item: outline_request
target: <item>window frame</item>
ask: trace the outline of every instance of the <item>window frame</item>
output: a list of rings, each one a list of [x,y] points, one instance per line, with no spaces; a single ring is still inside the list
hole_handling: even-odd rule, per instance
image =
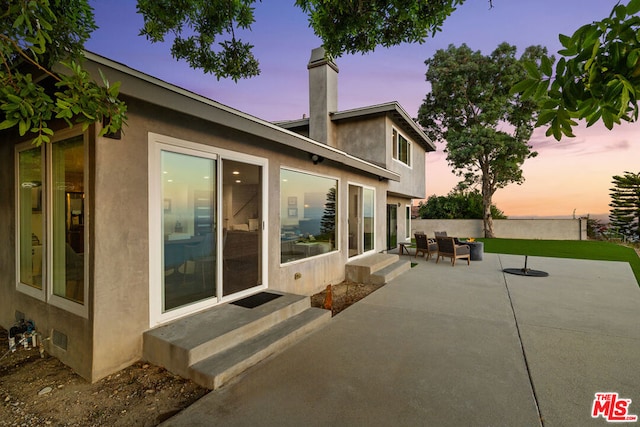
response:
[[[407,241],[411,241],[411,221],[412,205],[410,204],[406,204],[405,207],[405,240]]]
[[[392,156],[394,160],[412,169],[412,161],[413,149],[411,140],[396,128],[392,126],[392,140],[393,152]],[[406,161],[401,158],[401,139],[406,143]]]
[[[20,194],[18,187],[20,170],[19,159],[20,153],[34,148],[30,141],[18,143],[14,148],[15,182],[15,216],[16,220],[15,233],[15,278],[16,290],[51,305],[82,317],[88,318],[89,308],[89,261],[91,257],[91,247],[89,240],[91,200],[89,182],[89,130],[83,131],[80,125],[72,128],[60,130],[56,132],[50,143],[44,143],[40,146],[42,165],[42,204],[41,209],[44,221],[44,226],[42,242],[42,289],[37,289],[20,281],[20,257],[21,249]],[[83,185],[85,197],[84,202],[84,228],[83,233],[84,245],[83,282],[84,290],[82,303],[78,302],[56,295],[53,288],[53,194],[52,190],[53,174],[53,144],[82,135],[83,145]]]
[[[268,249],[269,235],[267,224],[269,224],[268,198],[269,184],[269,162],[267,158],[225,149],[220,147],[152,132],[147,132],[148,160],[148,179],[149,257],[149,327],[155,327],[217,305],[228,302],[246,295],[250,295],[259,289],[267,289],[269,285]],[[165,206],[161,191],[162,172],[161,167],[161,153],[164,151],[213,159],[219,162],[230,160],[256,165],[262,168],[261,184],[262,198],[262,224],[259,224],[259,230],[262,234],[261,249],[262,285],[230,295],[224,296],[222,290],[223,276],[220,268],[216,268],[218,288],[214,297],[166,311],[162,308],[162,237],[161,209]],[[223,192],[221,186],[223,182],[221,162],[216,165],[216,188],[215,209],[218,220],[224,219],[223,204]],[[216,227],[216,253],[223,254],[223,226]]]
[[[288,218],[288,210],[294,208],[289,208],[289,195],[283,195],[282,186],[282,170],[286,170],[290,172],[300,173],[315,177],[335,180],[336,184],[336,201],[335,216],[336,218],[334,234],[334,249],[327,252],[314,255],[286,262],[282,262],[282,247],[280,244],[279,259],[280,266],[285,266],[308,261],[333,254],[341,251],[340,223],[342,204],[340,201],[341,185],[340,177],[311,172],[307,170],[286,166],[279,167],[279,187],[280,193],[279,197],[280,215],[279,230],[282,235],[282,218]],[[285,203],[286,211],[282,212],[283,201],[283,197],[286,197]]]

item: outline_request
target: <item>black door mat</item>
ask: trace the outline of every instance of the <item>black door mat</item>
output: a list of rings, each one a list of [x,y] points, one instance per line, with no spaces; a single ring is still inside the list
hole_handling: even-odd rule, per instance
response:
[[[279,294],[275,294],[267,292],[260,292],[260,293],[229,303],[231,304],[251,309],[259,306],[283,296]]]

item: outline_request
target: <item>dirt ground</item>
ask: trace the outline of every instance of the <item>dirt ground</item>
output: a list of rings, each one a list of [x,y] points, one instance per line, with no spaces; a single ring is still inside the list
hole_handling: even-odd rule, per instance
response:
[[[25,349],[20,346],[15,352],[8,352],[8,332],[0,327],[0,426],[156,426],[190,405],[210,391],[190,381],[174,375],[162,368],[143,362],[138,362],[93,384],[89,383],[55,358],[45,353],[42,359],[38,349]],[[346,282],[332,286],[332,314],[335,315],[380,287],[375,285],[365,285]],[[326,300],[326,290],[311,297],[312,305],[323,308]]]

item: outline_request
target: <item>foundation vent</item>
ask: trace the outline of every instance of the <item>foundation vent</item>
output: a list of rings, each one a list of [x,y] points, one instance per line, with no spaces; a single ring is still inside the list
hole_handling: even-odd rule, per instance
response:
[[[64,350],[67,350],[67,335],[64,334],[56,330],[53,330],[52,339],[53,344],[58,347]]]

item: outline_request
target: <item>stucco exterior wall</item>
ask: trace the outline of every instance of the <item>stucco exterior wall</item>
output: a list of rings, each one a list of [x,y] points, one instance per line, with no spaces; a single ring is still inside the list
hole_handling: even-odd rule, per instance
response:
[[[587,220],[583,218],[577,219],[516,219],[494,220],[494,232],[497,238],[508,238],[554,240],[587,240],[586,228]],[[412,235],[417,231],[423,231],[429,236],[433,236],[435,231],[446,231],[448,235],[463,238],[469,237],[478,238],[484,237],[483,220],[449,220],[427,219],[413,219],[412,224]]]
[[[121,140],[98,138],[95,145],[95,182],[93,194],[89,194],[89,201],[93,203],[93,248],[94,271],[93,282],[94,358],[92,378],[101,378],[120,368],[128,365],[139,359],[142,352],[141,332],[147,329],[149,324],[148,225],[148,175],[147,132],[155,123],[140,114],[140,106],[132,100],[125,100],[128,104],[129,125],[125,129]]]
[[[0,245],[0,324],[7,329],[14,324],[16,310],[24,314],[25,318],[34,320],[38,329],[47,337],[55,330],[68,337],[66,350],[47,342],[46,351],[58,358],[88,380],[96,381],[142,357],[142,333],[150,327],[149,309],[151,289],[160,285],[149,281],[149,132],[267,159],[268,180],[267,209],[264,217],[267,230],[268,257],[266,282],[269,288],[308,296],[344,279],[344,265],[349,259],[348,201],[349,185],[358,185],[376,189],[375,252],[386,250],[386,205],[389,201],[389,182],[328,160],[314,166],[306,151],[287,147],[253,135],[124,96],[128,109],[128,122],[120,141],[97,136],[98,129],[92,127],[88,170],[89,174],[89,189],[85,204],[88,215],[88,250],[86,254],[89,265],[88,317],[78,316],[17,291],[15,283],[15,202],[14,139],[0,140],[0,214],[0,231],[8,244]],[[280,265],[280,167],[284,167],[338,179],[338,251],[286,264]],[[352,138],[369,140],[376,132],[386,134],[384,118]],[[409,200],[394,194],[391,203],[402,203],[398,209],[399,231],[404,225],[404,206]],[[385,151],[385,143],[381,141],[381,149]]]
[[[385,115],[361,117],[356,120],[341,120],[336,128],[338,148],[363,159],[397,173],[400,175],[400,181],[389,181],[387,190],[391,193],[419,199],[426,197],[425,164],[425,149],[399,128],[391,118]],[[392,129],[396,128],[411,143],[412,151],[411,167],[393,158]]]
[[[407,134],[402,131],[399,127],[394,125],[394,122],[390,118],[386,118],[386,126],[387,130],[385,134],[387,139],[386,147],[388,147],[387,154],[387,168],[392,171],[400,174],[402,179],[398,182],[394,181],[389,181],[389,192],[407,196],[412,198],[421,199],[426,198],[426,174],[425,149],[421,146]],[[410,166],[393,159],[392,142],[392,128],[397,129],[411,143],[412,151],[412,160]]]
[[[347,152],[367,161],[383,167],[387,167],[387,147],[384,137],[386,133],[386,125],[384,116],[373,116],[371,117],[363,117],[356,120],[344,120],[339,122],[336,127],[337,139],[337,148]]]
[[[16,134],[4,133],[0,138],[0,199],[0,233],[3,243],[0,247],[0,325],[8,330],[21,318],[33,321],[38,332],[45,338],[51,338],[54,331],[70,338],[66,349],[55,346],[52,339],[44,341],[45,349],[48,353],[58,358],[64,363],[74,368],[78,374],[86,378],[91,378],[92,360],[92,324],[90,318],[76,315],[16,290],[16,259],[15,172],[15,144],[20,141]]]

